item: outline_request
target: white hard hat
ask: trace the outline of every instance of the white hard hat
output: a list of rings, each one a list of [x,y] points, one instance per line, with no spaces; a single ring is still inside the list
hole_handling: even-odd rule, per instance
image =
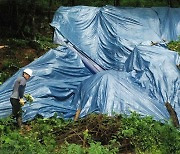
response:
[[[23,72],[29,75],[30,76],[32,76],[32,70],[28,68],[26,68]]]

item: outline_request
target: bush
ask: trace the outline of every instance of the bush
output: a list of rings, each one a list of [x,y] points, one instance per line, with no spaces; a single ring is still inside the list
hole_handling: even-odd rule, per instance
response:
[[[180,55],[180,40],[178,41],[172,41],[168,43],[168,48],[171,50],[178,52]]]
[[[135,153],[160,153],[167,154],[172,153],[176,154],[180,153],[180,131],[169,123],[167,122],[161,123],[148,116],[146,117],[141,117],[138,113],[133,113],[129,116],[121,115],[116,115],[113,117],[109,117],[105,115],[96,115],[92,114],[85,118],[75,122],[70,120],[66,121],[60,118],[57,118],[57,115],[51,118],[42,118],[38,116],[34,120],[27,122],[25,126],[21,129],[19,129],[14,125],[14,121],[11,117],[2,119],[0,119],[0,153],[36,153],[40,154],[49,153],[53,153],[82,154],[86,153],[93,154],[105,154],[126,153],[130,152]],[[102,135],[105,139],[108,135],[109,142],[104,142],[101,140],[97,141],[97,139],[102,138]],[[70,144],[66,139],[72,139]],[[114,131],[112,127],[118,127]],[[77,141],[81,140],[81,142]]]

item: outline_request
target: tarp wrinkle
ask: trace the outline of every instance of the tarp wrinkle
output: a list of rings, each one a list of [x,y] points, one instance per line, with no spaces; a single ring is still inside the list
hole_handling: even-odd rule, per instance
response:
[[[20,70],[3,84],[0,87],[0,117],[5,117],[11,114],[11,105],[9,100],[12,90],[13,83],[17,77],[22,75],[23,70],[27,67],[33,69],[33,76],[27,84],[25,93],[30,93],[33,97],[35,101],[31,104],[27,103],[23,108],[23,121],[32,120],[37,115],[41,115],[45,117],[50,117],[55,114],[66,119],[73,118],[77,109],[81,109],[80,117],[83,117],[93,112],[114,115],[114,113],[129,114],[134,111],[144,116],[148,115],[152,116],[157,120],[168,120],[170,116],[165,106],[167,101],[172,105],[176,112],[180,120],[180,75],[179,70],[176,65],[180,65],[180,56],[175,52],[168,50],[167,43],[172,40],[177,40],[180,35],[180,8],[159,7],[147,8],[119,8],[111,6],[98,7],[78,6],[74,7],[60,7],[55,13],[51,25],[54,29],[54,43],[61,44],[58,48],[52,49],[42,56]]]

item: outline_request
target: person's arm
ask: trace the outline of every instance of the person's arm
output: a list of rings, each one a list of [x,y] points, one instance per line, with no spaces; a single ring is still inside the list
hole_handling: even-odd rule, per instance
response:
[[[23,98],[24,94],[24,89],[26,88],[22,85],[19,85],[18,91],[19,93],[19,99],[20,97],[19,103],[23,106],[25,102]]]
[[[19,98],[22,99],[24,95],[24,86],[22,85],[20,85],[18,89],[19,94]]]
[[[74,119],[74,121],[78,121],[77,120],[79,117],[81,110],[82,109],[78,109],[76,112]]]

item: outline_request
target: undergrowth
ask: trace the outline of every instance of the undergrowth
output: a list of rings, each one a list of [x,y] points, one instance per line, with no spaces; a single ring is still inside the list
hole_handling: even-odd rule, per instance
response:
[[[32,41],[33,40],[23,39],[12,38],[4,39],[0,39],[0,45],[6,46],[4,48],[0,50],[0,71],[1,69],[0,76],[0,85],[4,82],[10,77],[14,74],[21,68],[27,65],[34,60],[42,55],[50,49],[52,48],[56,48],[58,46],[57,45],[52,43],[52,39],[51,36],[44,36],[39,34],[38,36],[37,34],[37,39]]]
[[[178,41],[172,41],[168,43],[168,48],[171,50],[178,52],[179,56],[180,54],[180,40]]]
[[[100,115],[94,114],[90,115],[75,122],[71,120],[64,120],[55,116],[51,118],[44,118],[38,117],[31,121],[25,123],[24,127],[22,129],[18,129],[14,124],[14,119],[7,117],[9,118],[0,119],[0,153],[6,154],[7,153],[36,153],[40,154],[55,153],[62,154],[66,153],[71,154],[83,154],[87,153],[92,154],[105,154],[128,153],[158,153],[167,154],[172,153],[176,154],[180,153],[180,131],[168,122],[163,123],[153,120],[153,118],[148,116],[146,117],[141,117],[138,113],[133,113],[129,116],[121,115],[116,115],[113,117],[109,117],[105,115],[99,114]]]
[[[157,121],[154,121],[152,117],[143,117],[133,112],[130,116],[118,115],[111,117],[104,115],[97,115],[93,114],[86,117],[87,118],[80,119],[76,122],[69,120],[65,120],[55,117],[47,119],[38,117],[31,121],[27,122],[23,129],[19,130],[14,123],[14,119],[10,118],[0,119],[0,153],[4,154],[15,153],[25,153],[29,154],[34,153],[43,154],[52,153],[65,154],[63,153],[74,154],[79,154],[84,153],[95,154],[138,153],[179,154],[180,152],[180,131],[168,122],[161,123]],[[26,48],[28,46],[37,50],[47,50],[52,47],[50,42],[50,38],[39,37],[37,41],[24,41],[11,39],[6,41],[9,55],[2,58],[1,64],[2,70],[0,74],[0,85],[12,74],[11,69],[16,70],[23,66],[20,61],[12,61],[11,56],[14,56],[19,48],[16,47],[19,46]],[[175,42],[171,42],[168,44],[168,48],[176,51],[180,54],[180,41]],[[28,55],[28,62],[34,60],[33,56]]]

